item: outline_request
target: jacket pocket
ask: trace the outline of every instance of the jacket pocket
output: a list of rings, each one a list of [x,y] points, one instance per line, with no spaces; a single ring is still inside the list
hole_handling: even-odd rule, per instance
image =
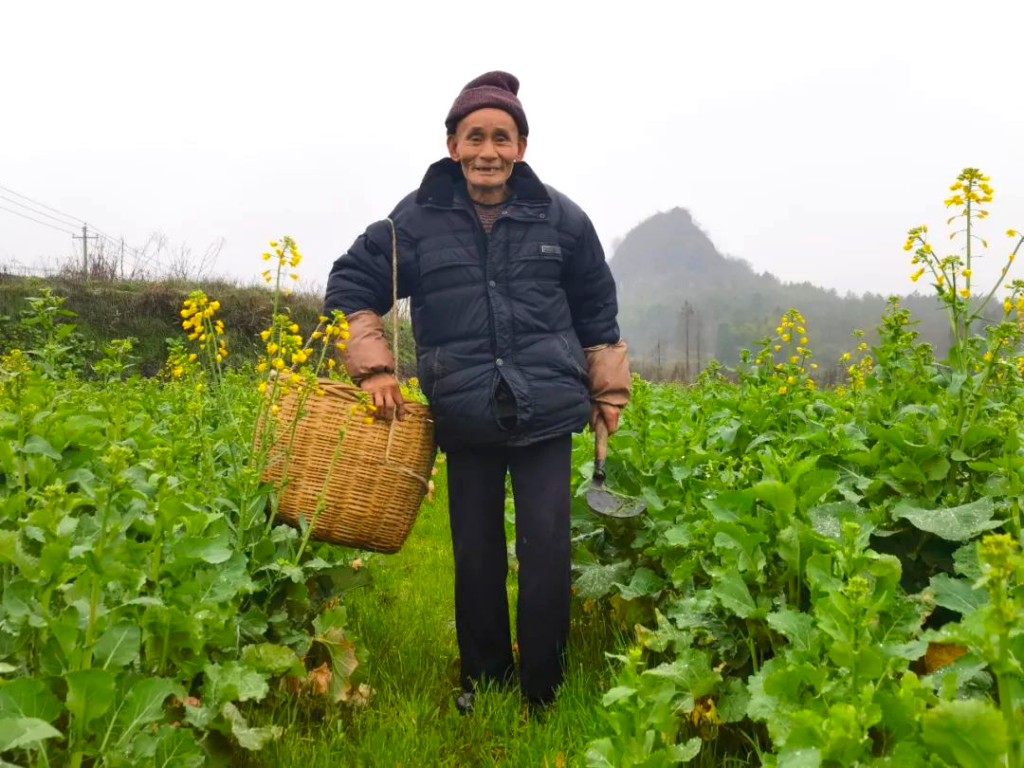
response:
[[[561,264],[563,257],[561,246],[555,243],[546,243],[533,241],[522,244],[516,247],[510,255],[510,260],[517,261],[540,261]]]
[[[584,364],[581,364],[573,349],[574,336],[571,341],[564,332],[558,334],[564,356],[570,367],[583,382],[588,382],[588,373]],[[576,341],[575,345],[579,350],[582,356],[582,349]]]
[[[436,394],[438,381],[443,377],[443,370],[440,364],[440,347],[434,347],[425,351],[419,359],[417,367],[423,393],[427,396],[429,401],[433,401]]]
[[[443,269],[458,267],[480,267],[480,263],[476,255],[463,249],[446,249],[444,250],[432,251],[422,254],[419,260],[419,271],[421,276],[425,276]]]

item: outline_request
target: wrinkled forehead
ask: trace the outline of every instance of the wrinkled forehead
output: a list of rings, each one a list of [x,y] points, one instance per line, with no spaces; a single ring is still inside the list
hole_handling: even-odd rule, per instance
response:
[[[482,132],[488,135],[501,130],[512,136],[518,136],[518,129],[515,121],[511,114],[503,110],[495,108],[483,108],[467,114],[456,126],[456,135],[460,136],[469,134],[471,132]]]

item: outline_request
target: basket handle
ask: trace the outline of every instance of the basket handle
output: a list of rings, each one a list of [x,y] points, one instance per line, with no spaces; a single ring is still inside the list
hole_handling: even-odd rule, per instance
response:
[[[389,216],[386,220],[391,224],[392,236],[392,297],[393,301],[392,308],[392,328],[393,332],[392,349],[395,365],[395,374],[397,379],[399,372],[399,321],[398,298],[398,258],[396,225]]]

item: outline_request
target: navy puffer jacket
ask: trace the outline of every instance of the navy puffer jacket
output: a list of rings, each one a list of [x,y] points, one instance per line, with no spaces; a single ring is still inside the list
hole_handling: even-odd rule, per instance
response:
[[[444,158],[430,167],[419,189],[401,201],[390,216],[397,228],[399,263],[398,295],[411,298],[412,325],[417,347],[418,375],[434,416],[436,438],[442,450],[487,445],[522,446],[581,430],[588,423],[590,411],[586,357],[582,348],[619,342],[615,284],[591,221],[573,201],[540,181],[526,163],[517,163],[509,182],[513,195],[488,234],[484,232],[468,194],[459,163]],[[340,309],[348,315],[367,308],[383,316],[392,305],[392,235],[388,221],[373,223],[333,265],[326,292],[325,311]],[[503,378],[516,402],[515,427],[506,430],[497,419],[494,394]]]

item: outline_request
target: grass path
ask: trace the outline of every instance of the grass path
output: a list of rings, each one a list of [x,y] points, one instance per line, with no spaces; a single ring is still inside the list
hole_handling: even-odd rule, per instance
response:
[[[405,766],[582,766],[586,742],[601,735],[600,700],[611,675],[604,651],[614,649],[617,637],[606,624],[583,614],[574,604],[570,638],[568,675],[554,707],[540,716],[530,714],[517,691],[484,691],[472,716],[461,716],[453,706],[458,687],[458,653],[454,624],[453,565],[443,468],[434,501],[425,504],[410,538],[399,555],[370,557],[368,565],[374,585],[348,594],[344,600],[358,640],[370,653],[364,672],[375,692],[367,707],[318,712],[304,705],[283,708],[266,717],[287,728],[282,739],[252,756],[251,766]],[[510,571],[509,596],[514,611],[516,574]]]

